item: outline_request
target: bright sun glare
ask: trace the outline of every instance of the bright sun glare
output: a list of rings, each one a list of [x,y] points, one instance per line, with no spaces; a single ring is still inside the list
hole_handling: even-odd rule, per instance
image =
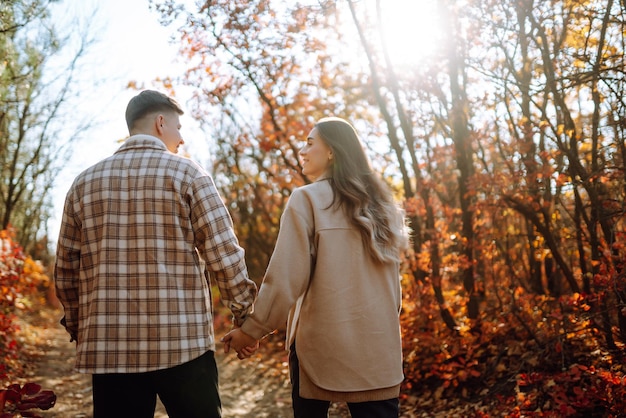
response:
[[[439,22],[436,7],[437,0],[381,0],[381,14],[380,18],[382,22],[385,40],[390,57],[393,63],[402,66],[413,67],[429,57],[438,47],[438,38]]]

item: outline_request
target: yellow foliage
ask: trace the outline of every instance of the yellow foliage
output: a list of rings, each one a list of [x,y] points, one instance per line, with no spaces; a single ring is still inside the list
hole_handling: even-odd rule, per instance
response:
[[[41,262],[33,259],[28,255],[24,261],[22,274],[21,279],[25,284],[36,287],[39,286],[43,286],[47,287],[49,285],[50,281],[49,277],[44,273],[45,269]]]

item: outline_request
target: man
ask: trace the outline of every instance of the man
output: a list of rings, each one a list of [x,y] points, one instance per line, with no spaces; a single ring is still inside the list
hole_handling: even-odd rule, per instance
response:
[[[215,276],[223,302],[231,309],[235,326],[240,325],[251,311],[257,288],[248,277],[244,254],[233,231],[232,221],[209,174],[191,160],[174,154],[183,142],[179,117],[184,112],[175,100],[159,92],[146,90],[131,99],[125,112],[130,136],[114,154],[82,172],[75,180],[66,196],[54,273],[56,290],[65,312],[62,322],[72,339],[77,341],[76,369],[80,372],[93,374],[94,418],[129,417],[154,417],[157,394],[172,418],[221,417],[221,405],[218,390],[218,377],[214,355],[215,347],[210,286],[207,269]]]

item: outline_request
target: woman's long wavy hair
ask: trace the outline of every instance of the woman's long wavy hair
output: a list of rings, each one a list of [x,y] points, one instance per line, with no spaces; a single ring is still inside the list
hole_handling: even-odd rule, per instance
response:
[[[333,162],[328,175],[333,192],[333,205],[341,207],[359,230],[366,248],[374,260],[381,263],[399,260],[400,251],[407,246],[407,238],[403,216],[401,225],[397,225],[399,208],[395,203],[389,187],[373,170],[356,131],[351,124],[342,118],[330,117],[319,120],[315,126],[322,140],[333,150]]]

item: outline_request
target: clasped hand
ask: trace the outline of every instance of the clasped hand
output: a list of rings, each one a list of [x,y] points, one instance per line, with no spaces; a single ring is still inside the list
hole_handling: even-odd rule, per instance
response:
[[[235,350],[239,359],[249,358],[259,347],[259,341],[245,333],[239,328],[235,328],[221,338],[221,340],[224,344],[224,353],[228,353],[232,347]]]

